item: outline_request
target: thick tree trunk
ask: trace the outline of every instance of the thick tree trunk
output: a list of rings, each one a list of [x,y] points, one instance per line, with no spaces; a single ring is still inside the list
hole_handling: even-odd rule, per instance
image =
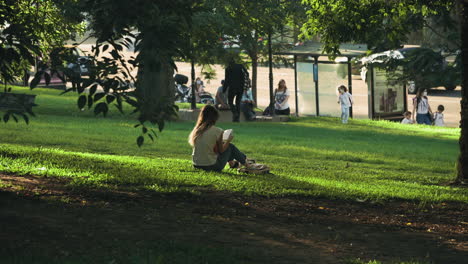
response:
[[[461,6],[462,10],[461,15],[461,28],[462,50],[462,75],[462,90],[461,94],[462,98],[461,103],[461,123],[460,121],[461,134],[459,142],[460,148],[460,154],[458,159],[457,172],[457,181],[466,183],[468,180],[468,0],[463,0],[465,1],[461,1]]]
[[[468,178],[468,0],[463,0],[461,4],[461,28],[462,50],[462,65],[463,69],[462,74],[463,74],[462,79],[462,88],[461,95],[462,93],[461,108],[461,121],[460,126],[461,130],[461,134],[459,142],[460,146],[460,153],[458,161],[457,172],[457,182],[467,182]]]
[[[163,55],[156,47],[160,46],[155,43],[157,39],[152,37],[151,33],[143,38],[141,50],[138,56],[141,63],[138,73],[136,88],[136,92],[140,109],[140,115],[139,120],[142,122],[148,121],[153,122],[163,119],[169,119],[166,114],[168,109],[174,104],[174,79],[173,81],[174,70],[171,64],[172,58]]]

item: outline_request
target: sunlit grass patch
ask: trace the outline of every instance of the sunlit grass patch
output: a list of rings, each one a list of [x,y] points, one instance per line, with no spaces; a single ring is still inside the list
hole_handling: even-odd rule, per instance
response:
[[[221,173],[207,172],[194,169],[191,164],[191,149],[187,142],[188,135],[193,126],[193,122],[175,122],[168,124],[163,133],[159,133],[155,143],[147,142],[141,149],[136,146],[135,140],[141,131],[132,127],[136,123],[135,116],[113,112],[107,118],[96,117],[89,111],[79,111],[76,106],[76,96],[72,94],[59,96],[59,91],[44,89],[31,91],[38,94],[37,118],[33,118],[30,125],[10,122],[1,126],[0,171],[21,175],[39,175],[71,178],[71,185],[83,187],[92,186],[103,188],[123,187],[148,190],[155,192],[197,192],[201,188],[241,193],[250,195],[283,196],[294,195],[340,199],[364,199],[377,200],[400,199],[424,202],[456,201],[468,202],[467,190],[443,184],[455,178],[455,168],[458,151],[458,137],[460,130],[456,128],[436,128],[428,126],[406,125],[384,121],[352,120],[350,124],[342,125],[337,118],[297,118],[287,123],[219,123],[219,127],[235,129],[234,143],[249,156],[271,166],[272,175],[244,175],[228,169]]]

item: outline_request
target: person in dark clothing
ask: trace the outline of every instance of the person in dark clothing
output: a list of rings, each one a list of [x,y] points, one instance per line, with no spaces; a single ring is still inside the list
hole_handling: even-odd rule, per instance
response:
[[[229,65],[225,71],[225,81],[223,87],[223,93],[229,88],[228,93],[228,103],[232,112],[233,116],[233,122],[239,122],[240,116],[240,107],[242,95],[248,79],[248,72],[244,66],[240,64],[235,63],[232,59]],[[235,104],[233,103],[235,99]]]

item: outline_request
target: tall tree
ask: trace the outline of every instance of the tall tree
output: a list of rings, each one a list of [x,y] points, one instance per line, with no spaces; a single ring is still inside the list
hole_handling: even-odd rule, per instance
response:
[[[146,121],[158,126],[161,132],[166,122],[175,116],[177,106],[174,105],[174,85],[173,76],[175,68],[174,57],[182,55],[182,48],[187,46],[186,42],[185,33],[189,30],[192,16],[191,7],[193,1],[187,0],[138,0],[134,1],[122,0],[86,0],[84,7],[90,17],[90,25],[97,39],[96,52],[105,51],[111,46],[110,57],[106,57],[99,73],[94,75],[78,92],[82,92],[84,87],[90,87],[101,86],[107,95],[106,100],[95,105],[95,113],[106,113],[110,102],[116,102],[118,109],[122,110],[121,103],[123,99],[135,107],[135,111],[139,113],[138,119],[143,133],[137,140],[138,146],[144,143],[144,134],[153,140],[154,131],[146,127]],[[91,94],[91,98],[81,96],[78,102],[80,106],[91,105],[103,98],[103,94]],[[138,53],[136,58],[126,61],[122,55],[122,46],[128,46],[133,45]],[[132,76],[132,68],[138,68],[137,76]],[[132,82],[136,86],[135,91],[131,91]],[[110,43],[101,45],[105,42]]]
[[[266,40],[270,34],[274,37],[280,34],[288,23],[290,17],[292,17],[293,10],[297,12],[305,12],[305,9],[297,8],[300,2],[296,1],[266,0],[262,1],[237,0],[231,0],[227,1],[218,1],[216,12],[222,13],[226,20],[223,32],[223,37],[228,39],[229,42],[239,45],[241,50],[245,51],[250,59],[252,68],[252,90],[255,101],[257,96],[257,73],[260,56],[268,54],[268,46]],[[297,21],[299,21],[300,15],[296,15]]]
[[[54,0],[4,0],[0,2],[0,80],[5,83],[13,82],[17,76],[18,68],[28,69],[35,64],[35,58],[40,56],[43,60],[47,60],[52,49],[57,47],[61,47],[66,40],[73,39],[76,34],[84,29],[82,23],[83,17],[79,12],[75,12],[75,15],[69,15],[67,10],[76,9],[79,0],[66,0],[62,1]],[[7,110],[3,119],[6,122],[11,114],[15,120],[15,113],[23,116],[27,123],[27,115],[21,111],[13,111]],[[31,108],[27,107],[26,112],[33,115]],[[50,80],[50,76],[46,75],[46,81]],[[35,78],[37,83],[39,78]]]
[[[460,153],[458,161],[457,170],[457,181],[461,183],[466,183],[468,179],[468,0],[460,0],[459,6],[461,11],[461,17],[460,19],[462,27],[461,28],[462,50],[462,61],[463,67],[462,88],[461,113],[461,120],[460,124],[461,130],[461,135],[459,140],[460,148]]]
[[[429,18],[443,16],[448,17],[458,1],[452,0],[442,0],[436,1],[414,0],[389,1],[383,0],[335,0],[331,1],[321,0],[304,0],[303,3],[308,5],[312,8],[308,11],[308,22],[303,26],[304,35],[309,36],[315,34],[319,35],[324,45],[324,50],[328,53],[338,55],[340,43],[348,42],[367,43],[372,50],[377,51],[398,48],[406,41],[409,33],[425,26]],[[462,10],[462,33],[463,47],[462,53],[464,70],[462,90],[461,113],[461,120],[460,155],[458,160],[457,181],[466,182],[468,175],[468,94],[467,90],[468,62],[467,35],[468,29],[467,22],[467,0],[460,0],[460,6]]]
[[[216,10],[216,6],[212,0],[205,0],[203,1],[193,2],[191,7],[192,11],[192,22],[186,34],[188,40],[189,38],[188,46],[182,49],[184,57],[180,58],[191,63],[192,94],[195,94],[195,64],[203,65],[202,69],[207,69],[203,71],[204,77],[209,80],[214,78],[214,71],[210,65],[216,63],[219,59],[223,57],[226,53],[220,40],[224,19]],[[191,108],[195,108],[195,96],[192,96]]]

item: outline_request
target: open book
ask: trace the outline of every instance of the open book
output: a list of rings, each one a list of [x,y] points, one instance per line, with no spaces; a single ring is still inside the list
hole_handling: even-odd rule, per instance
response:
[[[227,140],[233,132],[233,131],[232,129],[228,129],[224,131],[223,134],[223,141],[227,141]]]

